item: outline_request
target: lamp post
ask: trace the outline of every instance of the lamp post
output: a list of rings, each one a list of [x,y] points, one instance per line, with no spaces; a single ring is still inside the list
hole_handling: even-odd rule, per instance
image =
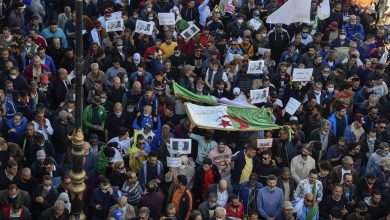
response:
[[[76,55],[75,65],[76,81],[76,112],[75,129],[73,133],[72,140],[71,163],[71,170],[69,175],[71,179],[71,184],[69,188],[70,197],[70,201],[72,205],[71,215],[71,219],[78,220],[82,220],[87,219],[83,212],[83,194],[86,187],[84,183],[85,177],[86,175],[83,169],[84,157],[84,153],[83,146],[84,138],[82,130],[82,116],[83,108],[82,85],[83,57],[83,37],[82,33],[83,27],[83,0],[75,0],[76,18],[76,43],[75,47]]]

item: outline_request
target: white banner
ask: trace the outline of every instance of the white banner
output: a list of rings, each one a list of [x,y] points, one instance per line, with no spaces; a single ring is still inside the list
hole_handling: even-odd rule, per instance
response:
[[[254,30],[258,30],[261,26],[262,25],[261,22],[260,22],[254,18],[253,18],[249,21],[249,25],[251,28],[252,26]]]
[[[174,25],[176,24],[175,15],[174,13],[158,13],[159,25]]]
[[[106,23],[106,30],[107,32],[122,31],[124,30],[124,23],[123,19],[119,18],[121,19],[113,20],[108,20],[104,23]]]
[[[170,138],[170,144],[169,148],[170,148],[169,152],[172,154],[181,154],[179,155],[186,154],[191,154],[191,143],[192,143],[191,139],[184,139]]]
[[[142,33],[147,35],[151,35],[153,34],[154,22],[149,22],[143,21],[138,19],[136,23],[135,32],[138,33]]]
[[[271,138],[269,139],[258,139],[257,142],[257,148],[271,148],[272,146],[273,139]]]
[[[265,60],[259,60],[255,61],[249,61],[248,66],[247,74],[259,74],[263,73],[264,61]]]
[[[312,74],[313,72],[313,68],[304,69],[298,68],[294,68],[293,70],[293,74],[292,81],[301,81],[299,82],[306,81],[311,81]]]
[[[300,106],[302,104],[299,101],[291,97],[290,98],[285,108],[285,110],[288,114],[293,115]]]
[[[267,98],[269,94],[269,87],[266,87],[268,88],[254,90],[250,90],[250,97],[252,100],[251,104],[263,103],[267,101]]]
[[[310,24],[310,20],[311,0],[290,0],[285,3],[277,10],[267,17],[266,23],[271,24],[275,24],[280,23],[288,25],[292,23],[299,22]]]
[[[167,157],[167,167],[173,167],[171,168],[180,167],[182,164],[182,162],[180,157],[176,158],[177,157]]]

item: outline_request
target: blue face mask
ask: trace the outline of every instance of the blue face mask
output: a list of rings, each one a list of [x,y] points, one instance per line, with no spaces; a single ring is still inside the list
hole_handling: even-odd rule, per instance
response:
[[[376,141],[376,137],[369,137],[368,140],[369,142],[374,143]]]
[[[304,32],[303,34],[302,32],[302,38],[305,39],[308,37],[308,33]]]

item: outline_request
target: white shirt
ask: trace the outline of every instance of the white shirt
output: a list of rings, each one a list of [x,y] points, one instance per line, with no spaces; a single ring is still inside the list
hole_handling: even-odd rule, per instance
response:
[[[209,6],[208,5],[209,0],[205,0],[202,4],[198,6],[199,16],[199,22],[202,26],[206,26],[206,21],[208,17],[209,16],[211,11]]]
[[[43,134],[43,135],[45,139],[45,140],[49,140],[49,135],[50,137],[53,133],[53,129],[49,120],[45,118],[45,123],[47,127],[46,128],[44,127],[40,127],[40,126],[35,120],[31,122],[34,124],[35,131],[39,132],[39,133]]]
[[[120,142],[119,137],[115,137],[108,141],[108,143],[115,142],[117,142],[119,147],[124,150],[125,154],[128,154],[128,152],[130,148],[131,142],[130,144],[131,140],[128,136],[127,139],[121,141]]]
[[[352,170],[345,170],[342,168],[341,170],[342,174],[341,172],[341,177],[342,177],[340,181],[340,184],[343,184],[343,178],[345,174],[349,173],[350,175],[351,171]]]
[[[217,202],[217,206],[221,207],[225,207],[226,203],[227,205],[228,199],[228,195],[229,197],[227,190],[225,190],[222,192],[218,191],[217,194],[218,198]]]

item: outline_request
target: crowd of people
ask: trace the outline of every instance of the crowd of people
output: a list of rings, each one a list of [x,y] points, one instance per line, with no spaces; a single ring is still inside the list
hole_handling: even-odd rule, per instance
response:
[[[82,120],[85,181],[86,189],[82,198],[84,212],[90,220],[210,220],[242,219],[255,220],[390,220],[390,95],[389,91],[390,13],[387,0],[330,0],[330,16],[325,19],[316,12],[322,1],[311,0],[310,23],[268,24],[265,19],[284,4],[284,0],[114,0],[83,0],[83,109]],[[73,211],[69,193],[72,138],[75,127],[75,74],[76,22],[75,1],[5,0],[0,5],[0,146],[0,220],[67,219]],[[250,90],[269,88],[267,100],[255,106],[268,109],[274,123],[283,128],[275,130],[253,131],[233,131],[198,128],[189,118],[184,107],[186,101],[174,95],[174,82],[195,94],[232,99],[239,97],[250,105]],[[176,155],[171,152],[170,138],[191,139],[191,154]],[[295,68],[313,68],[311,81],[294,81],[292,75]],[[174,13],[176,25],[160,25],[158,13]],[[115,19],[123,19],[123,29],[119,31],[106,30],[106,22]],[[264,60],[260,73],[247,74],[249,61]],[[150,35],[136,31],[137,21],[146,21],[154,29]],[[300,106],[292,116],[284,109],[291,97],[299,101]],[[257,147],[257,139],[272,139],[272,148]],[[168,168],[167,157],[180,158],[181,165]],[[194,24],[201,30],[196,35],[182,34],[188,27],[195,31]],[[119,21],[114,28],[122,28]]]

